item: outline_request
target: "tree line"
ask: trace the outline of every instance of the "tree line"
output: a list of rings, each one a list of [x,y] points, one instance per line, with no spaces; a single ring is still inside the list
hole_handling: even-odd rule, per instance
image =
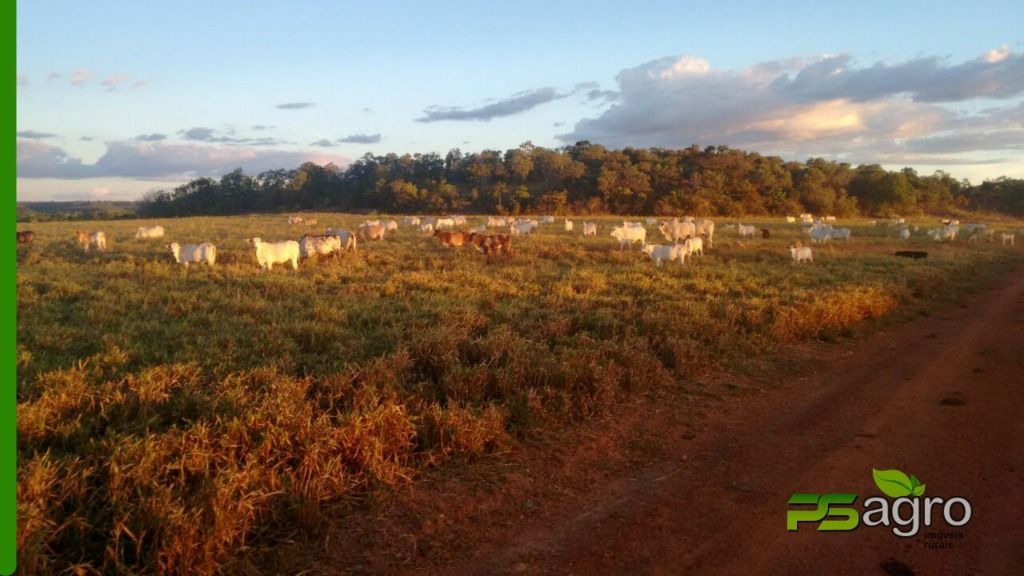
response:
[[[436,153],[374,156],[368,153],[344,169],[332,164],[306,163],[293,170],[278,169],[247,176],[240,168],[218,179],[200,177],[176,188],[151,192],[139,204],[140,215],[157,217],[318,210],[397,213],[695,214],[712,216],[779,215],[807,212],[840,216],[945,213],[956,210],[979,209],[1024,216],[1024,180],[1001,178],[974,187],[941,171],[925,176],[910,168],[891,172],[878,165],[857,166],[813,157],[802,163],[721,146],[682,149],[642,148],[609,149],[586,141],[552,150],[527,143],[511,150],[465,153],[455,148],[443,156]]]

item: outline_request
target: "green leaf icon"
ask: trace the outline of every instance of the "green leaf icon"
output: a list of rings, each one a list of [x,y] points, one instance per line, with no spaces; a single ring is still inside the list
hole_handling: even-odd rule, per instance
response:
[[[914,496],[920,497],[921,495],[922,497],[925,492],[925,488],[927,487],[923,484],[921,484],[914,487],[912,492]]]
[[[918,478],[914,475],[910,475],[911,486],[914,488],[921,485],[921,483]]]
[[[873,477],[876,484],[883,493],[892,498],[899,498],[913,494],[914,487],[911,480],[907,475],[900,471],[895,469],[887,470],[882,470],[872,469]]]

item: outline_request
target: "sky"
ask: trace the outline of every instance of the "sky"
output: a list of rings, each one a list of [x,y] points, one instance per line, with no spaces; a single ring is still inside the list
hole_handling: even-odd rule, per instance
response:
[[[366,154],[502,150],[528,142],[556,148],[584,139],[613,148],[724,145],[800,161],[813,157],[898,168],[910,166],[927,175],[939,169],[976,183],[1001,176],[1024,176],[1024,2],[728,2],[356,2],[165,2],[37,1],[19,3],[17,30],[18,200],[134,199],[150,190],[173,187],[199,176],[219,176],[240,166],[248,173],[295,167],[306,161],[344,165]]]

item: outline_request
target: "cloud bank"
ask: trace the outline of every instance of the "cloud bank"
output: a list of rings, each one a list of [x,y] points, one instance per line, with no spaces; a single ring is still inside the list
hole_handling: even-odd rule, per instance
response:
[[[144,179],[158,179],[191,178],[201,176],[218,176],[240,167],[247,173],[255,174],[266,170],[297,167],[308,160],[322,165],[331,162],[343,167],[349,160],[342,156],[309,151],[269,150],[238,146],[213,146],[195,143],[174,144],[159,142],[132,141],[108,142],[106,153],[93,164],[86,164],[56,146],[33,140],[17,140],[17,174],[19,178],[40,178],[77,179],[103,177],[118,177]]]
[[[381,143],[382,138],[380,133],[374,133],[372,134],[352,134],[338,140],[339,142],[346,143],[369,144]]]
[[[568,93],[560,93],[554,88],[548,87],[525,91],[477,108],[447,107],[431,106],[424,111],[424,116],[416,119],[417,122],[426,123],[441,121],[488,121],[492,119],[514,115],[527,111],[543,104],[567,97]]]
[[[564,142],[587,140],[613,147],[634,146],[684,147],[693,144],[722,144],[772,153],[796,155],[831,155],[862,161],[894,162],[901,158],[921,158],[936,154],[1024,150],[1024,56],[1003,47],[969,61],[953,63],[939,57],[924,57],[893,64],[860,65],[848,54],[764,62],[744,69],[716,70],[706,60],[692,56],[668,57],[623,70],[617,76],[618,90],[588,92],[588,98],[611,101],[611,105],[596,117],[583,119],[570,132],[558,136]],[[994,105],[981,111],[968,105],[974,101]]]

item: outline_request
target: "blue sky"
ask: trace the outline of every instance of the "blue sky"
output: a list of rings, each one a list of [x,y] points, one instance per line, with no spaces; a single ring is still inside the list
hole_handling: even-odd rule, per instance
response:
[[[150,189],[172,186],[198,175],[218,175],[239,165],[249,171],[294,167],[305,160],[342,163],[366,154],[512,148],[525,141],[555,147],[583,138],[610,146],[728,145],[800,160],[815,156],[898,167],[909,165],[927,173],[939,169],[976,181],[1001,175],[1024,176],[1024,3],[858,2],[853,8],[806,2],[707,3],[651,2],[636,6],[621,2],[426,3],[422,2],[52,2],[21,2],[18,17],[18,198],[22,200],[84,198],[133,198]]]

